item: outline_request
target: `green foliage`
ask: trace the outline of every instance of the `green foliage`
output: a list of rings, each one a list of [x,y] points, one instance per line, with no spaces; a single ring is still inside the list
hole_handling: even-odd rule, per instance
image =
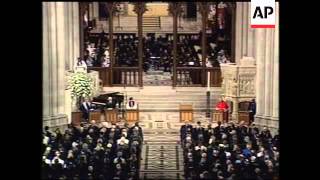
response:
[[[79,98],[84,97],[82,98],[90,97],[93,95],[93,91],[94,89],[93,84],[94,86],[93,80],[87,73],[81,72],[77,72],[73,74],[72,74],[70,79],[69,80],[69,85],[71,90],[71,94],[72,98],[77,97],[75,98]]]

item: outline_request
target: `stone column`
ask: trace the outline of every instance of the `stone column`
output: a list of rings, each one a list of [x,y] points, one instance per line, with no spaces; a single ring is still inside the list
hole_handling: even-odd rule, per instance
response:
[[[80,48],[79,50],[80,44],[80,31],[79,10],[79,3],[77,2],[72,2],[72,20],[73,24],[72,29],[73,29],[72,32],[74,38],[73,39],[72,43],[73,53],[72,66],[73,68],[76,62],[78,57],[80,57]]]
[[[52,110],[51,115],[55,115],[58,114],[57,107],[58,107],[57,96],[58,89],[57,88],[57,63],[57,19],[56,4],[57,3],[53,2],[49,4],[49,16],[51,17],[50,22],[49,28],[50,34],[49,40],[50,46],[49,53],[50,51],[49,58],[49,68],[51,69],[50,73],[51,73],[50,79],[51,99],[52,99],[51,103],[51,108]]]
[[[43,79],[43,117],[47,117],[51,115],[51,101],[50,97],[51,97],[50,93],[51,93],[49,85],[50,84],[49,79],[50,79],[49,64],[49,48],[50,50],[49,38],[50,34],[49,29],[50,18],[49,11],[49,4],[47,3],[43,3],[42,14],[43,33],[42,38],[43,42],[43,55],[42,60],[43,58],[43,66],[42,64],[43,71],[43,75],[42,73]]]
[[[255,29],[250,28],[250,3],[246,2],[237,2],[236,5],[236,20],[235,41],[236,45],[235,52],[235,61],[238,65],[240,60],[241,59],[245,57],[254,57],[255,39]]]
[[[236,15],[235,19],[236,23],[235,34],[235,47],[236,45],[235,52],[235,63],[238,63],[242,56],[242,30],[241,26],[242,28],[243,10],[243,2],[236,2]]]
[[[79,56],[79,38],[79,15],[75,15],[78,11],[73,11],[79,7],[77,2],[43,2],[43,126],[56,127],[64,128],[68,124],[66,112],[67,107],[65,93],[65,70],[72,69],[75,57]]]
[[[68,2],[66,3],[65,4],[66,8],[65,9],[65,19],[66,47],[65,54],[66,52],[65,66],[65,70],[72,70],[74,67],[76,61],[79,56],[80,49],[79,48],[79,24],[77,20],[79,19],[79,7],[77,2]]]
[[[255,43],[254,41],[255,37],[255,29],[252,29],[250,26],[251,23],[250,22],[251,13],[250,6],[251,8],[251,4],[252,3],[248,2],[248,7],[247,12],[248,10],[247,21],[247,38],[248,36],[247,41],[247,52],[246,52],[248,57],[255,57],[254,53]]]
[[[266,38],[265,36],[266,41],[262,41],[261,43],[266,43],[265,46],[264,51],[265,49],[265,59],[264,76],[265,74],[264,89],[265,93],[264,94],[264,116],[268,117],[269,116],[270,118],[270,95],[272,95],[270,91],[270,86],[271,80],[270,82],[271,72],[270,74],[271,68],[271,60],[270,51],[272,47],[271,46],[271,41],[272,37],[271,36],[271,31],[273,30],[267,29],[266,30]],[[273,57],[272,58],[273,60]]]
[[[265,79],[265,73],[264,75],[265,69],[265,43],[264,43],[266,39],[265,38],[265,30],[263,29],[257,29],[256,32],[255,36],[256,46],[255,50],[256,52],[257,71],[256,80],[256,99],[257,105],[256,116],[260,116],[264,114],[264,95],[265,83],[264,85]]]
[[[241,59],[243,56],[247,56],[247,52],[248,48],[247,46],[248,36],[248,11],[249,13],[248,3],[246,2],[241,2],[243,3],[242,6],[242,28],[241,26],[242,30],[242,46]],[[238,65],[238,62],[237,63]]]
[[[65,22],[67,18],[65,11],[67,3],[63,2],[56,2],[57,22],[57,92],[57,108],[58,114],[63,114],[64,112],[64,107],[65,103],[64,98],[64,93],[65,88],[64,83],[65,68],[66,50],[67,46],[66,48],[67,43],[66,42],[67,38],[65,30]]]
[[[278,122],[279,120],[279,19],[277,15],[276,18],[276,23],[274,35],[274,46],[273,51],[274,49],[273,59],[274,66],[273,64],[273,94],[272,99],[273,97],[272,110],[272,118],[270,119],[274,120],[274,127],[278,128],[279,126]],[[279,11],[279,7],[277,2],[276,4],[276,13],[280,12]]]
[[[84,16],[86,4],[85,2],[79,2],[79,18],[80,30],[79,28],[80,34],[80,46],[79,44],[80,50],[80,57],[83,58],[84,58],[84,51],[85,47],[84,49],[85,44],[84,39],[84,32],[85,34],[84,27]]]

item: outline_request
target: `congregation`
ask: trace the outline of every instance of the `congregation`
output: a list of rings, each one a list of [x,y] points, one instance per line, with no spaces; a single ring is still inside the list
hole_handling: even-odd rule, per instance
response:
[[[42,167],[42,179],[51,179],[55,180],[70,179],[78,180],[87,179],[99,179],[103,180],[108,179],[112,180],[121,179],[139,179],[139,170],[143,137],[142,129],[137,122],[131,128],[127,123],[121,129],[118,125],[114,124],[110,127],[100,124],[96,124],[94,121],[89,124],[81,124],[81,127],[74,127],[70,125],[63,134],[58,127],[54,132],[45,127],[43,134],[42,152],[43,156]]]
[[[207,128],[202,127],[199,121],[195,127],[189,124],[182,125],[180,131],[182,146],[184,154],[185,179],[190,179],[233,180],[249,179],[266,180],[272,180],[279,179],[279,152],[280,148],[279,143],[279,135],[272,136],[270,132],[266,127],[261,131],[256,127],[254,125],[248,126],[241,124],[237,126],[231,123],[223,126],[219,121],[217,127],[213,127],[209,124]]]

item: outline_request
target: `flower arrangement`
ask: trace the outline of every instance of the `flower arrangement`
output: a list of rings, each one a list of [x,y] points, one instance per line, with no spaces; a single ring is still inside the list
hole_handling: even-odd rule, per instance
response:
[[[69,80],[69,87],[71,90],[71,97],[74,98],[78,98],[78,101],[81,101],[84,98],[92,97],[94,89],[94,84],[93,80],[87,73],[83,72],[77,72],[72,74]],[[78,102],[80,103],[82,102]]]

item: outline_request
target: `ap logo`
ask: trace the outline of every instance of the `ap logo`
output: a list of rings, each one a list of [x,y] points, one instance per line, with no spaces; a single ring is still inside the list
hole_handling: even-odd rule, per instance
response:
[[[275,28],[275,0],[252,0],[251,3],[251,28]]]

